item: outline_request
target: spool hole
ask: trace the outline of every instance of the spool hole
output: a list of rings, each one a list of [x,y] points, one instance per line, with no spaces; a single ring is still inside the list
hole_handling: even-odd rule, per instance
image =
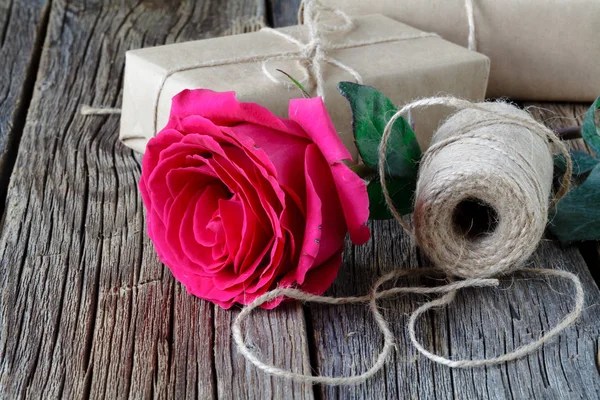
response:
[[[498,225],[498,215],[495,209],[487,203],[478,199],[473,198],[469,198],[460,202],[456,207],[453,214],[453,225],[457,233],[463,236],[469,240],[476,240],[494,232]]]

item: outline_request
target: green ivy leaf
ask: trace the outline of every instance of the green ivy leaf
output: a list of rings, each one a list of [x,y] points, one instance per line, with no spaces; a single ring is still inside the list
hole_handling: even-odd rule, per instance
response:
[[[342,95],[349,101],[352,111],[355,141],[362,160],[369,168],[377,169],[378,163],[378,149],[386,124],[397,110],[393,104],[384,94],[372,87],[349,82],[339,82],[338,87]],[[410,126],[404,118],[399,118],[393,126],[392,134],[388,143],[388,148],[386,156],[386,172],[390,177],[413,178],[417,175],[417,164],[421,156],[421,151],[413,131]]]
[[[582,128],[582,136],[585,141],[588,145],[595,153],[600,158],[600,96],[592,105],[587,112],[585,116]]]
[[[395,208],[403,215],[411,213],[413,209],[413,198],[416,187],[416,180],[412,178],[393,178],[386,181],[388,190],[392,198]],[[384,220],[393,218],[386,204],[379,178],[379,176],[370,182],[367,187],[369,202],[369,206],[370,212],[369,219],[374,220]]]
[[[554,211],[554,216],[551,215],[550,231],[557,236],[561,243],[565,244],[577,241],[592,240],[600,240],[600,165],[596,165],[588,177],[582,185],[571,191],[558,203]]]
[[[570,152],[573,165],[573,175],[578,176],[586,173],[592,170],[600,161],[589,154],[585,152],[581,151],[572,151]],[[566,172],[566,162],[565,158],[562,154],[558,154],[554,156],[554,166],[562,172]]]

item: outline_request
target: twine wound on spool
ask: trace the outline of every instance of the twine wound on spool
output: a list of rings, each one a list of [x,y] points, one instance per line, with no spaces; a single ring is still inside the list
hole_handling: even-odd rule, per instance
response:
[[[572,163],[567,149],[554,132],[531,118],[527,113],[505,103],[475,103],[452,97],[435,97],[416,101],[405,106],[392,117],[385,128],[379,150],[379,174],[385,200],[394,218],[412,235],[416,235],[417,242],[437,265],[454,275],[468,278],[485,277],[508,273],[512,269],[517,268],[532,254],[540,240],[546,225],[553,169],[552,158],[547,142],[551,141],[565,157],[567,166],[561,186],[552,202],[552,206],[566,194],[571,184]],[[460,111],[440,127],[420,163],[414,214],[415,232],[407,225],[394,207],[385,182],[385,156],[392,127],[395,121],[410,110],[436,105],[452,107]],[[480,233],[475,231],[481,227],[460,226],[465,214],[481,213],[471,221],[484,226]]]

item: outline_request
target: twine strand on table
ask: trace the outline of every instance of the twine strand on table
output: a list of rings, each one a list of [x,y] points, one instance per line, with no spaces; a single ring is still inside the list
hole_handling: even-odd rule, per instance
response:
[[[396,287],[381,291],[377,290],[385,283],[403,277],[446,275],[443,270],[435,268],[424,268],[420,269],[397,269],[379,278],[368,295],[364,296],[336,298],[311,294],[292,288],[279,288],[264,294],[243,308],[232,324],[232,336],[239,352],[260,370],[271,375],[303,383],[333,385],[353,385],[362,383],[377,374],[384,366],[394,346],[395,340],[389,324],[377,308],[376,300],[389,298],[398,294],[444,294],[440,298],[427,302],[412,312],[409,319],[408,331],[411,342],[420,353],[435,362],[453,368],[465,368],[495,365],[519,359],[530,354],[542,346],[575,321],[583,311],[584,297],[583,287],[578,277],[570,272],[562,270],[525,268],[517,270],[518,273],[556,277],[570,280],[576,288],[576,300],[573,309],[554,327],[538,339],[505,354],[487,359],[469,360],[453,360],[433,354],[426,349],[417,338],[415,326],[419,317],[430,309],[449,305],[455,299],[458,289],[469,288],[499,287],[499,280],[491,278],[472,278],[433,287]],[[246,345],[242,331],[242,323],[248,319],[254,309],[281,296],[291,299],[318,304],[336,305],[368,303],[377,325],[383,336],[384,342],[383,347],[377,356],[374,364],[364,372],[356,376],[336,377],[304,374],[288,371],[263,361]]]
[[[415,327],[417,319],[424,313],[433,308],[445,306],[451,303],[455,298],[457,291],[455,290],[450,291],[438,299],[423,304],[412,313],[409,319],[408,328],[409,336],[412,343],[421,354],[435,362],[453,368],[466,368],[495,365],[519,359],[528,355],[537,350],[554,337],[577,320],[583,310],[584,302],[584,293],[582,285],[578,277],[571,273],[563,270],[549,269],[538,269],[529,268],[525,269],[517,269],[518,272],[563,278],[571,281],[575,288],[575,304],[572,310],[555,326],[536,340],[524,345],[518,347],[512,351],[499,356],[481,359],[461,360],[453,360],[432,353],[424,348],[417,338]]]
[[[279,288],[271,291],[257,298],[243,309],[233,322],[232,329],[232,334],[239,352],[249,361],[262,371],[270,374],[303,383],[317,383],[329,385],[352,385],[362,383],[380,371],[385,364],[394,346],[394,336],[388,323],[377,308],[376,300],[386,298],[403,293],[421,294],[444,293],[453,293],[457,290],[468,287],[494,287],[499,285],[499,281],[495,279],[483,279],[477,278],[454,282],[442,286],[432,287],[398,287],[378,292],[379,287],[386,282],[402,277],[428,276],[443,273],[440,269],[397,269],[379,278],[368,295],[353,297],[342,297],[336,298],[311,294],[292,288]],[[246,320],[254,309],[281,296],[292,299],[319,304],[335,305],[369,303],[370,308],[378,327],[383,334],[384,344],[381,352],[377,355],[376,362],[365,372],[356,376],[340,377],[317,376],[287,371],[263,361],[246,345],[241,329],[242,322]]]

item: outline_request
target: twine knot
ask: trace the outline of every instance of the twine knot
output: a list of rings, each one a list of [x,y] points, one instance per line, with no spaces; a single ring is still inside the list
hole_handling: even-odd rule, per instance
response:
[[[342,69],[349,73],[354,79],[356,83],[363,84],[363,78],[355,69],[332,57],[328,53],[332,50],[344,47],[332,45],[326,37],[326,33],[338,32],[345,33],[355,28],[355,21],[340,9],[325,6],[318,0],[303,0],[300,9],[303,13],[304,25],[308,26],[309,40],[305,44],[288,34],[266,27],[261,30],[271,32],[297,45],[301,49],[297,55],[286,55],[279,57],[275,57],[262,61],[262,72],[273,82],[292,87],[290,83],[274,76],[267,68],[268,62],[282,60],[297,60],[303,76],[298,80],[302,85],[313,84],[316,89],[316,94],[324,99],[324,78],[322,68],[324,62]],[[325,13],[330,13],[341,18],[343,22],[339,24],[329,24],[322,22]]]

